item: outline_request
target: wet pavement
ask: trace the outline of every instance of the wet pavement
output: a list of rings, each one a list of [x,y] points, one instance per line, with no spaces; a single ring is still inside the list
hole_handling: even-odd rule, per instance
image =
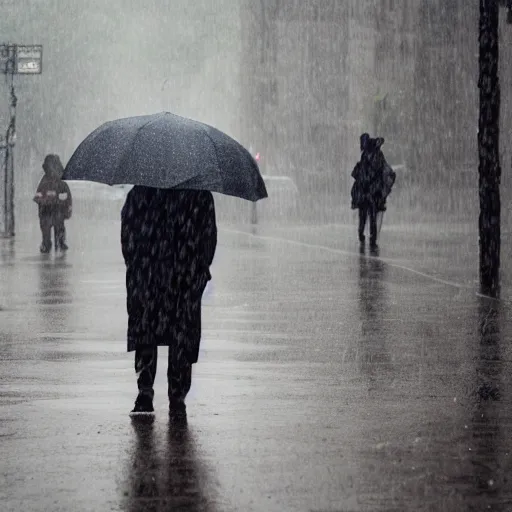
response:
[[[68,223],[70,251],[64,255],[38,255],[39,233],[34,222],[19,231],[15,241],[0,240],[0,502],[2,511],[164,511],[173,510],[236,511],[512,511],[512,416],[511,325],[507,286],[501,302],[477,295],[473,236],[464,225],[409,230],[396,225],[384,228],[379,254],[359,253],[352,226],[278,228],[226,226],[220,230],[218,250],[203,303],[203,337],[199,362],[195,367],[185,423],[167,415],[165,372],[166,352],[161,350],[156,386],[154,421],[132,420],[128,415],[137,391],[132,356],[124,351],[126,327],[124,269],[119,246],[119,222],[100,220],[99,214],[90,225],[76,217]]]

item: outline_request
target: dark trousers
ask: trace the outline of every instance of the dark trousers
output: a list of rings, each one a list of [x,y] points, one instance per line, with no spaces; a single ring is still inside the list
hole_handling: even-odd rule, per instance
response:
[[[51,228],[54,227],[55,248],[60,249],[65,244],[66,232],[64,222],[64,218],[62,215],[50,214],[40,215],[40,226],[42,234],[42,244],[45,248],[50,249],[52,245],[51,238]]]
[[[135,349],[135,370],[138,375],[137,383],[140,394],[145,394],[153,399],[154,395],[154,391],[153,387],[157,368],[157,363],[158,347],[151,345],[144,345]],[[167,373],[168,383],[168,396],[170,401],[183,401],[190,390],[192,374],[192,366],[188,364],[183,366],[179,366],[173,361],[171,355],[173,351],[169,350],[168,367]]]
[[[358,232],[360,241],[364,241],[364,234],[366,221],[369,216],[370,232],[370,243],[375,245],[377,238],[377,209],[375,204],[371,202],[364,202],[359,208],[359,228]]]

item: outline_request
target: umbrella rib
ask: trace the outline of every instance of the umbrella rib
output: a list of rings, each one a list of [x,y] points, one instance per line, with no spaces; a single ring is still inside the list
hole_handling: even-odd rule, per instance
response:
[[[200,123],[199,123],[201,128],[206,135],[210,140],[212,144],[213,145],[217,163],[217,169],[219,173],[221,172],[219,159],[216,145],[214,141],[208,132],[208,130]]]
[[[133,151],[135,143],[135,141],[140,131],[155,120],[156,119],[150,119],[145,123],[138,128],[137,131],[134,136],[131,143],[131,150]],[[120,164],[117,168],[117,172],[124,168],[124,163],[127,157],[126,155],[131,154],[131,152],[126,152]],[[113,180],[116,181],[118,180]]]

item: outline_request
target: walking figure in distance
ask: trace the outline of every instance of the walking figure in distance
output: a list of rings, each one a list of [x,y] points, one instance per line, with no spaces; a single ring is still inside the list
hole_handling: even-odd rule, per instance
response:
[[[387,162],[382,152],[381,148],[384,143],[384,138],[371,138],[368,133],[363,133],[360,138],[361,157],[351,174],[355,181],[351,191],[352,209],[359,209],[359,219],[358,234],[360,243],[365,243],[365,225],[369,218],[370,242],[370,247],[375,248],[377,244],[377,216],[380,212],[381,216],[386,209],[386,200],[396,179],[396,175]]]
[[[40,248],[40,253],[47,253],[52,249],[51,234],[52,226],[54,231],[55,246],[55,250],[67,251],[68,247],[66,244],[66,237],[65,220],[70,219],[72,214],[72,196],[68,184],[61,179],[64,170],[62,164],[58,155],[50,154],[45,157],[43,164],[44,175],[41,180],[38,186],[33,200],[38,204],[40,225],[42,236],[42,242]]]

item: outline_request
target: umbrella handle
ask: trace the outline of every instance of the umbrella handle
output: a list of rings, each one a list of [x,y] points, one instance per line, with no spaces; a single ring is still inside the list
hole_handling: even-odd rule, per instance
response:
[[[382,229],[383,218],[384,212],[382,211],[377,213],[377,234],[380,235],[381,227]]]

